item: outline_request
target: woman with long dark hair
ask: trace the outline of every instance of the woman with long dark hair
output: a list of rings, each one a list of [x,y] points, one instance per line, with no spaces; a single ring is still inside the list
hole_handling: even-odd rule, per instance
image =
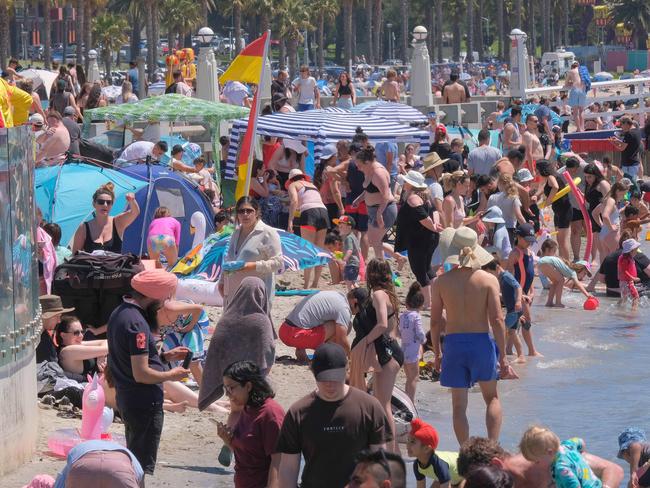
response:
[[[345,109],[351,109],[356,103],[356,95],[355,88],[347,71],[344,71],[340,73],[338,81],[333,91],[333,94],[336,100],[337,107]]]
[[[404,362],[404,355],[398,340],[398,327],[399,303],[393,283],[392,271],[388,262],[384,260],[373,259],[368,264],[366,270],[367,285],[370,295],[364,303],[358,303],[356,307],[357,312],[353,324],[356,335],[352,345],[353,351],[357,346],[373,348],[381,370],[375,373],[372,387],[374,396],[378,399],[384,409],[393,433],[396,431],[392,414],[391,397],[396,377]],[[389,445],[389,450],[396,451],[397,445],[394,439]]]
[[[256,364],[250,361],[239,361],[230,365],[224,370],[223,377],[224,389],[231,403],[242,409],[238,419],[233,425],[218,424],[217,434],[234,453],[235,461],[234,487],[239,488],[262,488],[273,485],[277,480],[280,454],[275,452],[275,448],[285,413],[281,406],[272,398],[276,395]]]
[[[55,341],[57,345],[58,359],[60,365],[63,370],[67,372],[82,375],[85,381],[87,375],[91,375],[99,372],[98,362],[105,361],[108,351],[107,340],[101,340],[83,341],[84,330],[80,321],[76,316],[64,316],[55,327]]]
[[[586,185],[585,190],[585,198],[591,222],[593,243],[591,258],[594,262],[599,257],[603,256],[600,240],[600,233],[601,227],[592,215],[594,210],[602,201],[604,197],[610,191],[611,186],[604,176],[599,168],[596,164],[592,163],[584,167],[584,172]]]
[[[337,146],[333,144],[328,144],[322,151],[319,165],[316,168],[314,174],[314,183],[320,192],[321,198],[327,209],[330,225],[331,226],[334,219],[338,219],[344,212],[344,208],[340,185],[340,182],[335,173],[327,171],[327,168],[334,168],[337,164]]]

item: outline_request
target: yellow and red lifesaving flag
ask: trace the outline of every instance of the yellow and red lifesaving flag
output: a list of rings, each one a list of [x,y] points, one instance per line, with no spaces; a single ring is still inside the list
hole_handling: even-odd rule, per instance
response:
[[[233,61],[228,68],[220,78],[220,82],[237,81],[244,83],[255,83],[259,88],[262,80],[262,75],[268,50],[269,31],[268,31],[259,38],[247,45]],[[235,194],[236,200],[247,194],[250,187],[251,160],[253,155],[253,145],[256,129],[260,102],[258,96],[260,89],[258,88],[254,96],[252,107],[249,116],[247,129],[243,140],[241,144],[237,161],[237,184]]]

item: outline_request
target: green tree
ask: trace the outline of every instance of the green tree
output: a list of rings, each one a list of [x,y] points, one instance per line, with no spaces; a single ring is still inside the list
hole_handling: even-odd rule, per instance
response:
[[[120,47],[128,40],[128,23],[125,17],[111,13],[105,12],[93,18],[92,25],[93,35],[102,50],[102,55],[105,65],[106,74],[110,75],[111,69],[112,57],[114,52],[119,51]]]
[[[637,49],[646,49],[645,41],[650,30],[650,2],[647,0],[622,0],[610,3],[612,11],[613,24],[620,23],[624,23],[632,27],[633,36]]]
[[[9,55],[10,37],[9,33],[10,29],[10,20],[14,9],[12,0],[8,0],[4,2],[0,2],[0,67],[6,67]]]
[[[193,0],[163,0],[160,10],[161,14],[160,20],[163,26],[167,28],[169,46],[170,50],[176,48],[176,34],[179,35],[180,44],[182,44],[184,38],[188,33],[192,33],[200,27],[203,21],[201,9],[201,5]]]
[[[280,8],[284,13],[281,23],[279,35],[287,41],[287,51],[290,76],[292,79],[297,73],[297,63],[298,45],[304,40],[302,31],[313,28],[310,22],[310,12],[311,5],[308,6],[303,0],[283,0]]]
[[[339,11],[340,6],[338,0],[317,0],[314,6],[313,15],[314,13],[317,32],[318,56],[318,68],[322,74],[324,67],[324,55],[326,50],[325,31],[325,23],[331,21],[335,18]]]

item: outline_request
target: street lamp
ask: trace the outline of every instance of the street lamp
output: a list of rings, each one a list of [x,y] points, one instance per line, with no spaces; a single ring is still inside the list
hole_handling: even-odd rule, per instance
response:
[[[413,30],[413,36],[414,40],[413,45],[411,77],[411,105],[417,107],[424,107],[428,108],[432,106],[433,102],[431,84],[431,68],[429,54],[425,40],[426,40],[428,33],[426,28],[422,26],[416,26]]]
[[[210,45],[211,42],[214,37],[214,32],[211,28],[207,27],[202,27],[204,28],[199,29],[198,34],[197,36],[202,45],[206,47]]]
[[[423,26],[416,26],[413,30],[413,36],[416,42],[423,42],[426,40],[428,33],[427,29]]]
[[[392,29],[393,25],[390,21],[386,25],[386,26],[389,32],[388,43],[388,55],[389,59],[393,59],[392,35]]]

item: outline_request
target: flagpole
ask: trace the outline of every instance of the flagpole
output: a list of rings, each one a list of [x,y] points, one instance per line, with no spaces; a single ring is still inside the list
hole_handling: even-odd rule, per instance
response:
[[[264,46],[264,53],[262,59],[262,66],[260,78],[254,98],[254,119],[252,122],[252,134],[247,161],[247,169],[244,191],[244,196],[249,195],[253,163],[252,162],[255,145],[255,141],[257,126],[260,111],[261,97],[260,99],[262,81],[265,79],[265,72],[267,68],[266,61],[268,54],[271,36],[271,32],[270,28],[267,32],[267,37]],[[249,119],[249,125],[251,122]]]

